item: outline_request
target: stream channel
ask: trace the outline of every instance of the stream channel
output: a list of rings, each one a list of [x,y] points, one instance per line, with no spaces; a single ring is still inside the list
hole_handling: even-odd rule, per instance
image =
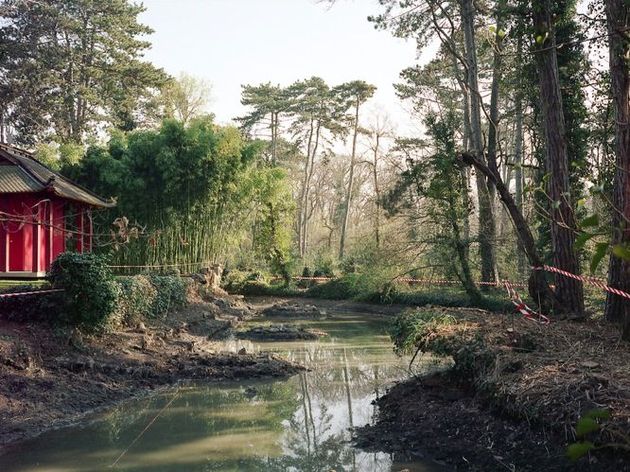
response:
[[[292,320],[293,323],[325,331],[330,335],[314,341],[255,342],[236,340],[223,341],[219,349],[237,351],[244,346],[248,352],[272,351],[307,366],[309,371],[284,380],[188,385],[168,390],[142,399],[125,402],[79,425],[49,432],[19,445],[0,458],[0,471],[7,472],[150,471],[240,471],[378,472],[385,471],[431,472],[446,470],[428,459],[397,458],[385,453],[368,453],[352,447],[349,429],[372,421],[376,412],[371,402],[395,381],[409,376],[409,358],[398,358],[393,352],[387,329],[390,317],[339,309],[328,310],[328,318],[321,320]],[[415,371],[433,368],[432,360],[423,358],[415,364]]]

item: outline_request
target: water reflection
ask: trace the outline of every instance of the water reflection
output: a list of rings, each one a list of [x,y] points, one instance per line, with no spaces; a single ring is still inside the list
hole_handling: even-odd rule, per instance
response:
[[[346,314],[331,320],[302,322],[329,332],[331,336],[315,341],[256,343],[235,340],[225,342],[222,348],[235,351],[244,346],[248,351],[273,350],[306,365],[310,370],[288,380],[262,383],[245,382],[215,386],[187,387],[119,406],[90,424],[49,433],[0,457],[0,471],[100,471],[106,469],[125,471],[301,471],[309,472],[350,471],[400,471],[403,466],[394,464],[388,454],[363,452],[350,447],[348,428],[368,423],[374,414],[372,402],[390,382],[408,375],[406,359],[399,359],[392,354],[385,323],[371,317]],[[414,462],[403,467],[410,471],[433,471],[438,467]]]

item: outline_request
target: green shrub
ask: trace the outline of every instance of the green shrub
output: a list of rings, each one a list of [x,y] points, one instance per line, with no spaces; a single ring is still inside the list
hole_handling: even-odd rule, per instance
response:
[[[249,272],[244,271],[240,270],[231,270],[223,274],[221,286],[228,292],[235,293],[239,292],[248,276]]]
[[[156,295],[151,306],[151,315],[157,317],[164,316],[170,309],[182,307],[186,304],[188,288],[188,283],[186,279],[180,277],[152,275],[148,278],[156,291]]]
[[[111,324],[133,326],[146,317],[152,316],[152,311],[157,295],[157,290],[148,276],[140,275],[136,276],[121,276],[116,279],[120,288],[119,293],[118,306],[116,312],[116,320]]]
[[[336,279],[312,286],[305,294],[310,297],[329,299],[353,299],[359,301],[365,301],[377,303],[391,303],[393,294],[389,275],[377,271],[364,273],[348,273]]]
[[[390,329],[390,335],[393,342],[395,352],[402,354],[410,352],[425,338],[439,326],[453,324],[458,321],[452,316],[444,313],[431,311],[407,311],[397,316]]]
[[[246,285],[253,284],[269,284],[269,277],[265,274],[258,272],[235,270],[231,270],[223,277],[222,284],[222,288],[231,293],[240,293],[244,294],[243,289],[244,291]]]
[[[91,253],[83,254],[67,252],[62,254],[53,262],[49,277],[53,287],[63,289],[62,300],[62,319],[69,324],[89,332],[97,331],[105,327],[110,317],[115,313],[119,292],[119,286],[115,282],[111,271],[107,266],[107,259],[103,256],[96,255]]]
[[[115,326],[121,325],[134,326],[144,319],[162,317],[172,309],[181,307],[186,304],[189,285],[189,280],[178,276],[156,275],[137,275],[133,276],[120,276],[115,279],[119,289],[118,301],[115,313],[110,320],[110,325]]]
[[[513,306],[503,291],[491,289],[486,293],[480,301],[475,301],[470,298],[462,288],[448,287],[425,287],[413,288],[398,284],[395,292],[391,297],[391,302],[400,304],[420,306],[429,305],[437,305],[447,307],[474,307],[496,312],[509,311],[513,310]]]
[[[254,281],[246,281],[239,292],[241,294],[251,296],[299,296],[304,292],[292,286],[287,286],[281,281],[277,281],[279,282],[270,284],[266,282]]]

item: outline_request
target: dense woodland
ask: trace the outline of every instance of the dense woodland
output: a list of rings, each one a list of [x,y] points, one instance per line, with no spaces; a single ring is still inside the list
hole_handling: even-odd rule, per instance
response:
[[[586,1],[514,0],[485,1],[379,0],[369,21],[384,33],[414,41],[420,53],[433,47],[434,57],[401,70],[396,92],[412,111],[409,117],[424,131],[418,135],[401,135],[387,115],[370,105],[375,89],[367,77],[338,85],[317,77],[299,77],[291,84],[243,84],[241,101],[248,111],[231,126],[217,125],[207,106],[210,84],[185,74],[175,78],[142,59],[150,43],[150,29],[137,20],[143,7],[126,0],[3,0],[0,4],[0,140],[36,150],[39,159],[92,190],[118,201],[116,209],[95,215],[101,250],[111,252],[113,263],[121,265],[180,265],[182,270],[215,260],[230,268],[269,273],[289,281],[290,275],[370,273],[384,286],[400,275],[458,280],[472,301],[485,296],[477,282],[497,283],[504,279],[529,280],[530,300],[546,312],[569,318],[587,317],[582,282],[540,270],[545,264],[575,274],[606,276],[609,285],[630,293],[630,16],[625,0]],[[605,301],[605,318],[624,324],[624,337],[630,340],[630,302],[610,293]]]

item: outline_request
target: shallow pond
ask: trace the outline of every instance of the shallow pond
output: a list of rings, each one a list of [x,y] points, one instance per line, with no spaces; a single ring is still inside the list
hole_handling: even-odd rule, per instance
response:
[[[364,452],[351,447],[348,428],[369,423],[375,413],[372,401],[384,392],[388,384],[409,375],[407,359],[394,356],[387,333],[387,318],[358,313],[333,313],[330,319],[313,321],[301,320],[299,324],[327,331],[329,336],[313,341],[266,342],[226,341],[222,348],[236,351],[244,347],[249,351],[274,351],[305,365],[311,370],[286,380],[181,387],[140,400],[128,401],[83,425],[50,432],[19,446],[0,458],[0,471],[29,471],[63,472],[117,470],[122,471],[322,471],[391,471],[428,472],[442,469],[430,462],[395,462],[389,454]],[[430,360],[424,360],[427,364],[418,363],[416,368],[430,368]]]

